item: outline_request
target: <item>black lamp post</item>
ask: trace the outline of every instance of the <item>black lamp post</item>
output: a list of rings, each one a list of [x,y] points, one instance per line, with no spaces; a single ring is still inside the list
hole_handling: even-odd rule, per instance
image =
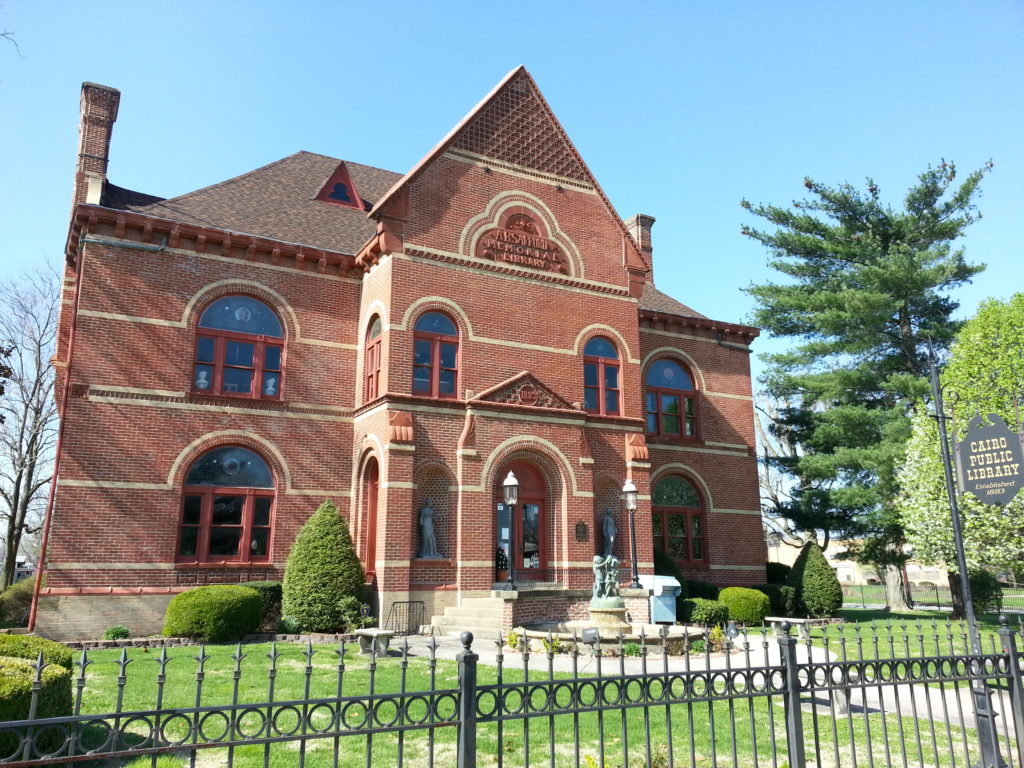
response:
[[[509,562],[507,583],[510,589],[515,590],[514,573],[514,565],[516,556],[515,539],[515,508],[518,501],[519,482],[511,470],[503,482],[503,495],[505,504],[509,514]]]
[[[634,589],[640,589],[641,585],[639,581],[636,544],[635,523],[635,513],[637,508],[638,498],[638,490],[634,483],[628,479],[624,485],[622,491],[622,496],[624,503],[629,515],[629,523],[631,547],[631,560],[632,580],[630,587]]]

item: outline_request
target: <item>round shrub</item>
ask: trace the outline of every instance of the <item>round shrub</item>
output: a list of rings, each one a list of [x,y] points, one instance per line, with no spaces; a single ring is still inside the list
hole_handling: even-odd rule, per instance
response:
[[[769,583],[752,587],[768,596],[770,603],[770,615],[781,617],[791,617],[795,615],[796,607],[796,590],[792,586]]]
[[[803,549],[795,562],[788,578],[788,585],[795,588],[798,611],[812,618],[822,618],[834,616],[843,604],[842,588],[834,572],[817,543],[811,541]]]
[[[343,599],[351,597],[361,600],[363,592],[364,574],[352,544],[347,524],[331,501],[325,501],[300,530],[287,561],[283,587],[282,614],[295,622],[302,631],[333,632],[347,630],[350,619],[349,602]]]
[[[31,607],[34,584],[34,577],[28,577],[10,586],[0,594],[0,620],[14,626],[26,626]]]
[[[260,596],[262,609],[261,628],[265,626],[269,628],[276,627],[281,612],[282,594],[282,583],[277,581],[253,581],[241,584],[241,586],[256,590]]]
[[[769,584],[776,584],[781,585],[785,584],[788,576],[791,570],[791,566],[782,563],[774,562],[766,562],[766,579]]]
[[[240,638],[255,631],[261,621],[262,609],[259,593],[255,590],[242,586],[230,585],[214,585],[195,588],[176,595],[168,604],[163,632],[165,636],[194,638],[206,642],[222,642]]]
[[[0,656],[0,721],[22,720],[28,717],[32,694],[32,686],[36,673],[34,666],[23,658]],[[58,665],[49,665],[42,670],[42,687],[37,704],[36,717],[41,718],[70,716],[72,712],[71,675],[69,668]],[[55,751],[64,743],[64,734],[57,729],[38,733],[37,748],[44,753]],[[0,734],[0,758],[12,755],[19,747],[19,739],[13,732]]]
[[[716,600],[720,590],[718,586],[709,582],[698,580],[685,580],[684,590],[687,595],[694,598],[700,598],[708,600]]]
[[[104,640],[117,640],[126,639],[131,636],[130,630],[123,625],[113,625],[104,632],[102,638]]]
[[[770,606],[769,596],[755,589],[739,587],[730,587],[722,590],[719,594],[718,601],[728,607],[729,619],[747,625],[760,625],[769,612]]]
[[[1003,591],[998,579],[990,571],[980,569],[978,570],[969,570],[969,583],[972,599],[976,613],[997,613],[1001,611],[1003,600]]]
[[[698,597],[679,601],[679,604],[683,611],[683,615],[677,618],[681,621],[689,623],[712,626],[726,623],[730,618],[728,606],[716,600],[710,600]]]
[[[63,644],[43,638],[29,635],[0,635],[0,657],[12,657],[24,659],[34,662],[38,660],[38,654],[42,651],[44,663],[61,666],[70,670],[72,666],[72,650]]]

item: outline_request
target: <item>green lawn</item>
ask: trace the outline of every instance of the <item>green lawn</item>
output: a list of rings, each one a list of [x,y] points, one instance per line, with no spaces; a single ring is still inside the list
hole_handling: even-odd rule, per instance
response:
[[[605,712],[601,724],[597,713],[546,715],[504,723],[500,737],[496,722],[478,726],[478,765],[496,765],[499,750],[508,765],[549,765],[549,744],[554,733],[556,765],[574,765],[574,746],[580,744],[581,765],[597,764],[602,736],[607,766],[621,765],[624,744],[630,768],[648,764],[645,709],[639,708]],[[770,703],[765,697],[728,699],[670,706],[672,741],[676,765],[731,766],[733,750],[737,753],[736,765],[773,765],[773,748],[779,765],[786,759],[782,699],[776,695]],[[400,751],[406,766],[427,765],[431,737],[434,741],[435,765],[451,768],[455,757],[455,728],[446,726],[433,732],[378,733],[369,742],[365,736],[333,737],[235,748],[234,765],[247,768],[263,765],[265,748],[272,766],[298,766],[300,751],[311,768],[332,766],[337,743],[340,766],[396,766]],[[902,726],[908,738],[908,762],[951,766],[950,749],[962,763],[964,734],[954,726],[947,735],[945,726],[935,728],[938,753],[934,755],[930,733],[920,754],[912,740],[915,724],[911,718],[871,711],[840,717],[834,724],[828,703],[804,704],[805,740],[810,760],[818,743],[823,764],[848,764],[854,752],[865,766],[869,748],[876,761],[885,761],[885,733],[894,736]],[[433,671],[426,659],[411,659],[404,672],[399,657],[380,659],[372,671],[367,658],[351,652],[346,653],[342,695],[354,696],[375,692],[407,691],[456,688],[458,667],[451,661],[438,661]],[[84,713],[112,713],[118,698],[119,651],[92,652],[82,707]],[[122,702],[124,710],[154,708],[159,652],[130,648]],[[190,707],[196,704],[196,648],[169,648],[163,708]],[[203,705],[228,705],[235,696],[233,647],[209,647],[200,699]],[[269,644],[244,646],[237,695],[238,702],[262,703],[268,699]],[[304,646],[279,644],[274,701],[302,700],[307,692]],[[336,647],[321,646],[313,659],[308,694],[312,698],[336,696],[338,688]],[[667,765],[668,731],[664,704],[648,708],[652,765]],[[199,751],[196,765],[205,768],[227,764],[226,748]],[[479,685],[496,683],[495,668],[479,666]],[[556,699],[556,711],[570,703],[565,690]],[[171,738],[184,738],[184,728],[169,726]],[[313,726],[327,726],[328,717],[313,715]],[[531,681],[546,679],[546,672],[531,673]],[[677,694],[684,689],[680,680],[671,689]],[[505,681],[522,679],[506,671]],[[612,661],[604,670],[614,672],[618,666]],[[254,715],[242,726],[258,723]],[[527,740],[530,760],[524,759]],[[104,766],[125,764],[111,761]]]

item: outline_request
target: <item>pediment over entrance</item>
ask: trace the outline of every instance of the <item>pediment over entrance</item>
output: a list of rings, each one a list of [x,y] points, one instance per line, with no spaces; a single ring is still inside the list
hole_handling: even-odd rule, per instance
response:
[[[472,402],[489,402],[536,408],[551,408],[565,410],[576,410],[573,405],[563,399],[542,383],[530,372],[525,371],[477,395]]]

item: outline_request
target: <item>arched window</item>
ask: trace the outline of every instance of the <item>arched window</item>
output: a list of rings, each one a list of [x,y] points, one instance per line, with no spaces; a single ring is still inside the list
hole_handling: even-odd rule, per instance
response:
[[[589,412],[604,415],[616,415],[620,414],[619,369],[618,353],[616,347],[609,339],[602,337],[594,337],[586,343],[584,350],[584,399],[585,409]]]
[[[653,546],[683,565],[702,567],[707,565],[705,519],[705,511],[700,497],[692,483],[679,475],[670,475],[656,482],[652,495]]]
[[[372,320],[367,333],[365,349],[364,368],[365,385],[364,390],[364,402],[369,402],[376,399],[380,394],[379,388],[380,380],[382,324],[381,318],[375,315]]]
[[[279,399],[281,395],[283,364],[283,327],[277,315],[263,302],[248,296],[229,296],[217,300],[204,311],[199,320],[196,336],[192,392],[258,399]]]
[[[182,514],[178,540],[177,562],[268,562],[270,558],[271,535],[275,494],[273,474],[264,460],[251,450],[237,446],[222,446],[209,451],[197,459],[188,471],[184,484]]]
[[[457,326],[449,317],[438,312],[428,312],[419,318],[415,324],[414,339],[413,394],[444,398],[455,398],[457,394],[458,356],[459,341]]]
[[[648,368],[645,379],[646,425],[647,433],[672,438],[696,438],[698,434],[697,399],[692,377],[679,363],[671,359],[659,359]]]

